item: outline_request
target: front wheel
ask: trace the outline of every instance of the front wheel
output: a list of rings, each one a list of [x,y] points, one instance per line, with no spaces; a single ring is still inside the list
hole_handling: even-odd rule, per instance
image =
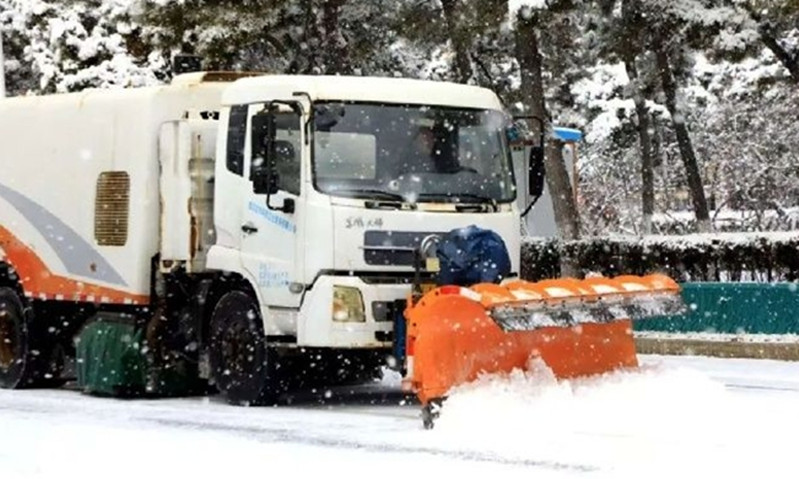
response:
[[[213,378],[219,391],[224,394],[230,403],[240,405],[258,405],[275,403],[284,388],[276,373],[275,354],[268,348],[258,305],[248,293],[234,290],[221,297],[213,312],[211,320],[210,359]]]

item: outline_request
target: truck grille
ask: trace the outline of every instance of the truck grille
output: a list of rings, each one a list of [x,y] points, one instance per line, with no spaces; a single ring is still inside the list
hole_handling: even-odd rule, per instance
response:
[[[380,231],[365,231],[364,236],[364,259],[367,265],[414,266],[414,252],[428,235],[441,235],[445,233],[436,232]]]

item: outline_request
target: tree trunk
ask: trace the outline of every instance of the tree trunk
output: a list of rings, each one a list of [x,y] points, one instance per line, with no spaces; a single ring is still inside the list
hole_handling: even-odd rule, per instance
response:
[[[317,61],[317,49],[310,47],[312,39],[319,38],[315,20],[316,13],[312,2],[306,2],[304,6],[303,15],[302,34],[298,42],[289,48],[294,51],[293,58],[288,67],[287,72],[291,74],[313,74]]]
[[[759,12],[745,2],[738,4],[747,12],[750,17],[758,26],[758,32],[764,45],[770,50],[789,72],[794,83],[799,83],[799,52],[791,53],[780,44],[769,26],[763,19]],[[735,3],[728,0],[728,4],[735,7]]]
[[[6,97],[5,69],[5,61],[4,57],[3,46],[2,29],[0,29],[0,98]]]
[[[542,119],[548,125],[544,99],[543,68],[543,58],[541,54],[536,30],[539,26],[539,17],[534,11],[527,19],[517,14],[516,39],[515,51],[521,74],[521,86],[522,100],[529,113]],[[562,153],[560,142],[550,141],[545,146],[545,163],[546,177],[553,205],[555,218],[561,238],[570,240],[579,239],[579,218],[571,184]],[[567,257],[561,266],[562,274],[573,276],[578,273],[575,264]],[[537,121],[532,123],[534,134],[539,134]]]
[[[545,167],[547,182],[552,199],[555,220],[562,238],[569,240],[579,239],[579,219],[572,187],[563,156],[563,143],[553,140],[546,143]]]
[[[341,43],[339,24],[339,19],[340,9],[347,0],[326,0],[323,5],[322,26],[322,37],[321,39],[323,55],[323,71],[327,74],[345,74],[350,73],[348,61],[347,46]]]
[[[661,85],[666,99],[666,106],[670,113],[679,149],[686,171],[687,180],[693,203],[698,231],[703,232],[710,232],[711,226],[707,202],[695,152],[683,117],[677,103],[677,85],[672,71],[669,56],[664,46],[659,39],[655,41],[655,52]]]
[[[642,234],[652,234],[652,218],[654,210],[654,165],[652,153],[652,143],[649,130],[650,128],[649,113],[640,83],[634,58],[631,54],[624,61],[626,72],[631,81],[633,90],[633,97],[635,105],[637,121],[637,131],[639,139],[641,158],[642,192]]]
[[[461,83],[468,83],[473,76],[471,60],[469,54],[469,48],[463,33],[460,29],[457,17],[458,0],[441,0],[443,10],[445,19],[448,37],[455,52],[455,65],[457,81]]]
[[[799,54],[793,55],[785,49],[767,29],[761,26],[760,31],[761,38],[766,47],[770,49],[777,58],[789,72],[794,83],[799,83]]]
[[[672,208],[671,195],[669,188],[670,182],[668,163],[667,159],[663,157],[662,148],[661,127],[657,116],[650,116],[651,125],[651,137],[652,155],[653,161],[660,165],[660,176],[662,180],[661,188],[662,206],[663,210],[668,210]]]
[[[521,81],[521,90],[522,102],[528,113],[544,120],[546,116],[543,92],[544,92],[542,71],[543,67],[543,58],[539,50],[536,31],[538,20],[536,15],[532,15],[528,20],[518,16],[515,43],[515,54],[520,67]],[[541,126],[534,122],[531,126],[534,134],[538,135],[541,132],[536,130]]]
[[[637,127],[641,157],[642,197],[642,211],[641,234],[652,234],[652,217],[654,210],[654,163],[652,139],[650,132],[650,116],[646,103],[646,97],[636,65],[636,59],[642,52],[642,30],[645,20],[642,14],[640,0],[624,0],[621,5],[622,18],[624,26],[621,46],[625,69],[629,79],[636,111]]]

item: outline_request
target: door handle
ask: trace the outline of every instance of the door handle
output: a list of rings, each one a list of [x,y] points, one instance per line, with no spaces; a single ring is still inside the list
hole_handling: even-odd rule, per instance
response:
[[[256,227],[251,223],[247,223],[241,226],[241,228],[244,233],[248,234],[252,234],[258,232],[258,228]]]

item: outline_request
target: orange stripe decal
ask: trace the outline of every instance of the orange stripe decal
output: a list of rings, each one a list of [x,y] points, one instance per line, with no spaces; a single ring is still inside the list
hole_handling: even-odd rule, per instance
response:
[[[129,304],[149,304],[149,295],[136,295],[115,289],[72,279],[52,273],[47,266],[32,249],[21,241],[7,229],[0,225],[0,248],[4,251],[8,262],[15,268],[26,295],[38,298],[44,295],[49,299],[62,297],[66,300],[85,301],[98,303]]]

